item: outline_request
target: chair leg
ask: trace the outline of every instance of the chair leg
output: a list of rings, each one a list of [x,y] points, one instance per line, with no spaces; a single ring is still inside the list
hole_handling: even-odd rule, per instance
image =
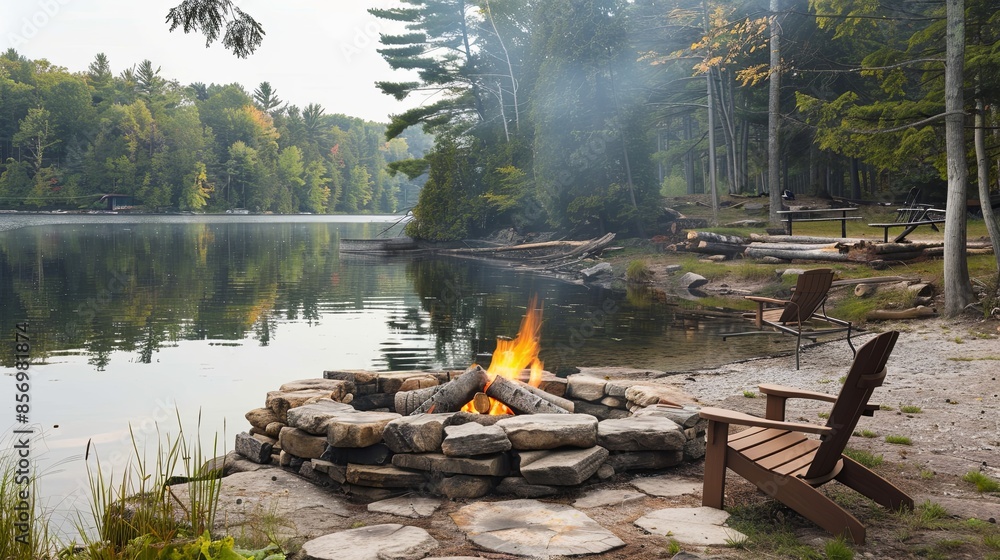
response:
[[[796,360],[796,370],[800,370],[800,357],[799,357],[801,345],[801,340],[802,336],[801,332],[802,326],[800,322],[799,329],[797,333]]]
[[[734,452],[729,458],[728,467],[754,484],[767,495],[781,502],[833,535],[843,535],[857,544],[863,544],[866,537],[866,530],[860,521],[818,490],[796,477],[784,476],[773,473]]]
[[[705,459],[703,489],[703,506],[723,509],[725,486],[726,462],[728,439],[728,425],[723,423],[710,420],[707,431],[707,443]]]
[[[847,341],[852,351],[852,357],[856,357],[857,353],[856,349],[853,345],[851,339],[851,335],[852,323],[848,321],[847,332]]]
[[[894,511],[903,509],[912,510],[914,506],[912,498],[889,482],[855,461],[845,456],[843,460],[843,468],[835,479],[843,484],[870,498],[884,507]]]

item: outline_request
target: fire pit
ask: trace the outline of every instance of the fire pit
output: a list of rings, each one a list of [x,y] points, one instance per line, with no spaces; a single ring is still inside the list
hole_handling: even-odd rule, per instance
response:
[[[561,379],[545,371],[538,357],[541,310],[533,300],[516,339],[500,340],[489,369],[475,365],[463,371],[407,371],[403,372],[327,371],[322,379],[294,380],[267,394],[264,407],[247,412],[251,431],[237,435],[236,452],[258,464],[275,461],[322,485],[335,487],[362,500],[378,500],[413,491],[455,498],[476,498],[494,491],[526,498],[553,495],[578,485],[609,479],[625,471],[667,468],[704,455],[706,429],[690,399],[673,386],[625,380],[618,381],[578,374]]]

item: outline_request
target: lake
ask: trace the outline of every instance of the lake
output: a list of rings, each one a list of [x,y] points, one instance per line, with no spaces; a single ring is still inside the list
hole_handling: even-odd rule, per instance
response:
[[[31,345],[30,424],[34,430],[32,453],[48,508],[71,510],[86,498],[86,472],[82,458],[89,441],[105,465],[122,465],[131,452],[131,439],[154,451],[159,433],[176,433],[179,415],[189,433],[200,423],[204,439],[218,433],[220,453],[246,425],[244,412],[263,405],[266,392],[294,379],[320,377],[327,368],[388,370],[468,367],[477,355],[493,351],[497,336],[514,336],[531,296],[538,295],[545,309],[540,345],[546,369],[559,372],[577,366],[623,366],[675,372],[706,368],[771,350],[762,336],[721,341],[721,333],[745,330],[747,326],[680,307],[675,300],[647,291],[623,293],[588,287],[471,260],[424,257],[379,258],[338,253],[340,238],[374,238],[389,229],[397,232],[396,217],[290,216],[146,216],[0,215],[0,328],[4,333],[0,356],[7,386],[13,386],[15,325],[26,323]],[[17,428],[13,399],[4,398],[1,424]]]

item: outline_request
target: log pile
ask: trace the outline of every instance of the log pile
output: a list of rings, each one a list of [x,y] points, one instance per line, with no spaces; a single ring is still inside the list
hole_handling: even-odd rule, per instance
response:
[[[884,243],[861,239],[836,239],[806,236],[770,235],[751,234],[748,238],[701,231],[688,231],[686,243],[677,243],[666,250],[685,251],[717,256],[724,259],[731,259],[741,257],[757,259],[777,259],[782,261],[811,260],[815,261],[876,263],[890,261],[908,261],[943,256],[943,242],[920,242]],[[991,253],[991,244],[983,241],[970,241],[967,246],[969,254]]]

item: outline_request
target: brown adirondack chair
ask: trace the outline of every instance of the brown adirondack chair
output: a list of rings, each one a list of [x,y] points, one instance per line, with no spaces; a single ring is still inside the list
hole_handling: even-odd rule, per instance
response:
[[[703,498],[703,505],[722,509],[727,467],[772,497],[798,512],[832,534],[843,534],[859,544],[865,541],[865,528],[860,521],[815,488],[831,480],[836,480],[890,509],[913,509],[913,499],[892,484],[842,453],[862,414],[871,415],[879,406],[867,404],[874,389],[882,384],[886,373],[886,362],[899,335],[896,331],[879,334],[858,351],[839,396],[772,385],[761,385],[759,390],[767,396],[765,419],[719,408],[703,408],[700,416],[709,420]],[[784,421],[785,401],[790,398],[806,398],[835,403],[825,426]],[[734,424],[752,427],[730,436],[729,427]],[[805,434],[819,434],[819,439],[808,438]]]
[[[799,357],[803,332],[810,329],[805,337],[814,341],[818,335],[847,331],[847,343],[855,356],[856,351],[851,340],[852,323],[828,316],[825,310],[825,303],[833,280],[834,272],[826,268],[809,270],[799,275],[796,286],[789,300],[778,299],[758,296],[748,296],[744,298],[758,303],[756,313],[746,313],[743,317],[752,318],[758,329],[768,326],[782,332],[796,336],[796,370],[801,366]],[[809,323],[814,320],[819,320],[837,326],[830,328],[816,329]],[[724,336],[723,340],[728,337],[749,333],[738,333]]]

